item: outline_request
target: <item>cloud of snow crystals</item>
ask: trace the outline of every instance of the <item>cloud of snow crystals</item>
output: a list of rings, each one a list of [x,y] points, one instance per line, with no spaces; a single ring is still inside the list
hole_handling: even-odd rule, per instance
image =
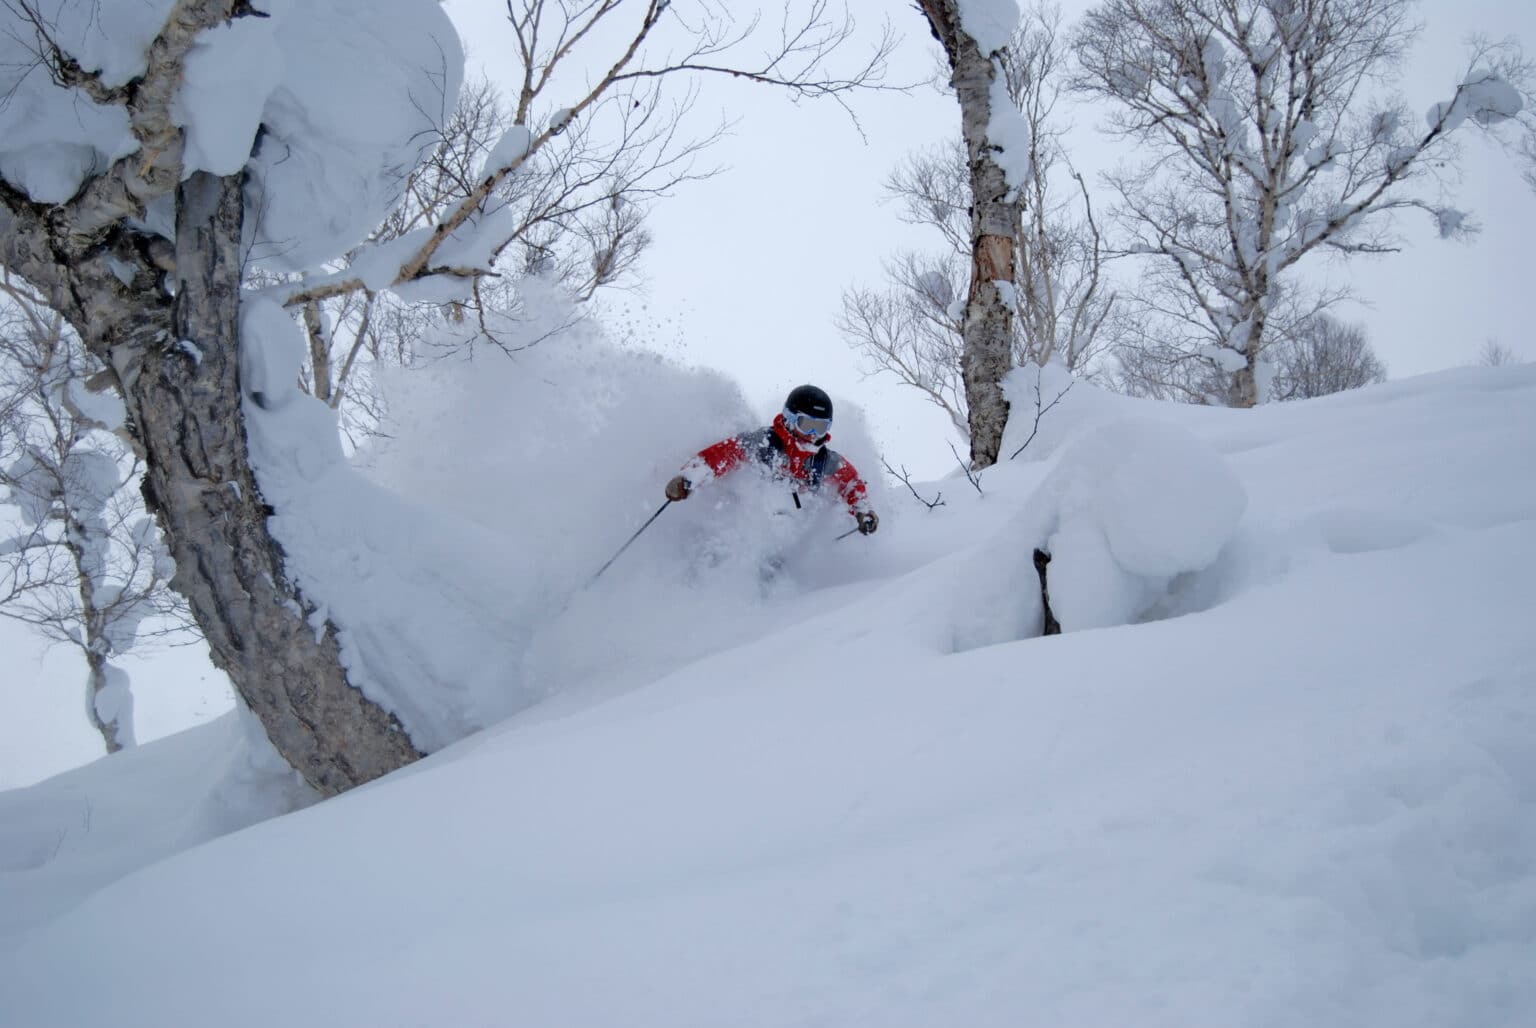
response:
[[[265,497],[279,513],[268,524],[287,555],[287,570],[312,606],[315,630],[334,624],[349,679],[400,717],[416,744],[430,751],[551,695],[573,676],[627,655],[626,665],[716,645],[725,637],[709,623],[759,589],[756,559],[783,541],[772,532],[810,529],[829,539],[852,524],[845,512],[776,518],[760,503],[735,502],[733,486],[753,487],[755,475],[711,485],[658,521],[591,590],[590,578],[663,503],[662,486],[700,447],[759,423],[734,387],[716,375],[679,368],[653,354],[616,348],[591,324],[581,323],[510,358],[494,349],[383,375],[391,436],[360,456],[369,470],[362,474],[340,453],[333,410],[296,389],[286,371],[272,381],[262,406],[246,404],[251,453]],[[522,282],[522,314],[494,326],[510,347],[530,344],[573,319],[573,306],[542,282]],[[273,314],[246,317],[242,353],[288,352],[303,341],[300,326],[270,303]],[[836,442],[869,475],[879,464],[864,460],[856,412],[840,406]],[[592,624],[602,623],[604,646],[592,646]],[[788,492],[780,488],[773,497],[788,507]]]
[[[267,524],[287,556],[285,569],[311,606],[310,621],[318,637],[329,623],[335,626],[349,680],[369,697],[397,714],[418,746],[432,751],[488,722],[487,710],[503,715],[511,698],[503,687],[508,654],[496,648],[513,634],[504,621],[497,581],[514,578],[491,545],[449,513],[430,516],[409,501],[368,484],[347,462],[340,447],[334,410],[300,391],[285,375],[267,383],[259,402],[247,402],[245,409],[251,460],[265,497],[277,511]],[[303,341],[300,327],[272,304],[255,303],[242,321],[242,366],[273,366]]]

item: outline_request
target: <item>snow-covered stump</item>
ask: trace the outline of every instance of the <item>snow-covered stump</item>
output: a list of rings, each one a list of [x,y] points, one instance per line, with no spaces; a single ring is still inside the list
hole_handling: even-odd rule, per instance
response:
[[[1060,634],[1062,627],[1055,617],[1050,605],[1048,578],[1048,567],[1052,559],[1050,554],[1038,547],[1033,550],[1033,563],[1039,579],[1042,609],[1042,634],[1046,636]]]
[[[1045,607],[1045,633],[1080,630],[1126,624],[1143,619],[1167,601],[1178,577],[1209,570],[1235,533],[1247,503],[1245,491],[1217,452],[1187,432],[1166,423],[1124,418],[1093,428],[1067,446],[1057,466],[1042,483],[1026,517],[1031,537],[1042,540],[1034,554],[1038,574]]]

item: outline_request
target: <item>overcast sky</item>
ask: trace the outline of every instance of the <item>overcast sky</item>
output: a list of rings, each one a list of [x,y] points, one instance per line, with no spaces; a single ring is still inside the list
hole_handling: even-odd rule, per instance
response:
[[[710,181],[686,185],[657,208],[650,224],[656,242],[644,259],[644,288],[608,301],[619,322],[667,353],[730,373],[765,415],[775,410],[785,391],[804,380],[822,384],[838,402],[860,404],[892,465],[905,464],[921,476],[937,476],[953,468],[947,419],[913,392],[882,376],[867,377],[833,325],[843,289],[854,283],[879,284],[882,260],[900,246],[927,245],[925,236],[899,223],[893,205],[882,202],[881,182],[905,152],[944,140],[958,131],[958,109],[951,98],[928,88],[901,94],[867,94],[853,101],[864,135],[830,102],[794,104],[772,90],[713,80],[706,83],[699,113],[721,111],[738,122],[734,132],[708,155],[728,170]],[[1466,175],[1458,198],[1486,227],[1471,243],[1440,241],[1423,215],[1401,225],[1409,248],[1399,255],[1315,269],[1352,282],[1361,302],[1339,311],[1348,320],[1363,322],[1393,378],[1474,362],[1483,340],[1492,338],[1532,359],[1536,350],[1520,296],[1531,284],[1526,244],[1536,231],[1536,199],[1506,156],[1467,133]],[[1465,40],[1472,32],[1536,43],[1536,4],[1524,0],[1428,0],[1418,7],[1425,29],[1404,73],[1403,91],[1416,114],[1449,95],[1465,65]],[[471,62],[495,77],[516,66],[501,0],[448,0],[447,8],[465,36]],[[870,33],[887,17],[904,39],[890,79],[921,81],[935,68],[937,46],[910,2],[865,3],[852,5]],[[1115,163],[1116,147],[1094,130],[1095,115],[1078,113],[1072,159],[1089,173]],[[1089,4],[1071,0],[1063,6],[1069,23]]]

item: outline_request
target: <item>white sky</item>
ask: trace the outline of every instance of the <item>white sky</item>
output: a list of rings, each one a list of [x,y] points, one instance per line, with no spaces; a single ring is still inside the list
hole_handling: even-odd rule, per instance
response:
[[[893,206],[881,203],[882,180],[905,153],[940,141],[957,131],[958,113],[951,99],[924,88],[905,95],[868,94],[853,101],[867,140],[829,103],[795,105],[772,91],[712,80],[698,108],[702,121],[718,109],[739,120],[735,133],[707,155],[728,170],[710,181],[688,185],[658,207],[650,223],[656,242],[644,259],[644,291],[611,301],[657,348],[735,376],[764,414],[776,408],[786,390],[808,379],[826,387],[837,402],[861,404],[888,460],[928,477],[952,470],[946,419],[916,394],[885,377],[867,378],[833,324],[843,289],[854,283],[879,284],[882,260],[901,246],[927,245],[927,237],[899,223]],[[1536,237],[1536,199],[1506,156],[1468,135],[1465,184],[1458,205],[1480,216],[1483,235],[1467,244],[1439,241],[1424,218],[1403,224],[1410,249],[1399,255],[1318,270],[1350,278],[1362,303],[1341,309],[1343,317],[1367,324],[1373,344],[1394,378],[1473,362],[1483,341],[1491,337],[1531,359],[1536,349],[1520,297],[1529,286],[1527,241]],[[1420,8],[1425,29],[1405,71],[1405,90],[1411,111],[1420,112],[1449,94],[1463,66],[1467,35],[1514,36],[1536,46],[1536,4],[1491,0],[1427,0]],[[490,0],[448,0],[446,7],[464,35],[470,63],[498,75],[498,54],[514,54],[503,3]],[[910,3],[885,6],[904,40],[890,75],[892,81],[922,80],[935,66],[936,45]],[[1116,151],[1081,115],[1072,157],[1086,171],[1113,164]],[[1089,5],[1080,0],[1063,5],[1069,21]],[[863,15],[863,29],[877,30],[876,17]]]

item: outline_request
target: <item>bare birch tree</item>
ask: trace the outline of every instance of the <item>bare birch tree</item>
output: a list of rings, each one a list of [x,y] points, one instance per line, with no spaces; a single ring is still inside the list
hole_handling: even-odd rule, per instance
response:
[[[217,665],[228,673],[237,694],[259,718],[276,749],[322,794],[334,794],[408,764],[421,755],[396,716],[355,688],[341,662],[337,633],[321,604],[298,589],[268,523],[275,513],[261,493],[248,453],[244,401],[268,402],[255,384],[242,394],[239,330],[247,216],[246,170],[223,174],[189,168],[187,142],[175,105],[193,49],[205,32],[263,14],[250,0],[171,0],[164,22],[144,50],[142,68],[121,82],[83,67],[56,30],[59,5],[3,0],[0,37],[8,47],[31,46],[30,56],[6,71],[11,89],[38,70],[71,94],[79,110],[123,127],[113,147],[72,168],[81,181],[71,195],[34,197],[25,184],[0,177],[0,264],[29,282],[105,368],[103,384],[117,391],[126,405],[126,427],[144,467],[144,492],[176,564],[172,585],[186,598]],[[309,276],[281,294],[293,308],[354,293],[472,282],[489,274],[485,261],[466,258],[458,229],[487,214],[487,202],[511,175],[606,99],[633,104],[674,79],[721,73],[811,96],[839,97],[878,78],[889,38],[846,76],[826,71],[828,56],[852,34],[852,22],[829,17],[826,4],[817,0],[785,13],[775,45],[761,50],[757,21],[740,22],[717,4],[689,4],[686,19],[667,1],[592,0],[559,6],[564,26],[528,39],[526,95],[571,88],[550,77],[557,64],[600,69],[542,122],[522,121],[497,142],[463,192],[413,235],[374,251],[384,270]],[[455,96],[446,93],[435,103],[413,96],[420,113],[452,110]],[[63,13],[90,18],[90,3],[78,0]],[[458,76],[434,68],[440,91]]]
[[[133,702],[126,674],[112,662],[146,636],[186,635],[189,621],[186,606],[167,584],[174,568],[136,490],[142,472],[123,441],[109,430],[112,413],[87,414],[86,409],[114,406],[84,392],[82,381],[100,370],[58,314],[45,308],[21,286],[6,280],[0,287],[0,499],[0,532],[0,615],[30,626],[48,640],[77,649],[86,664],[85,712],[110,753],[134,744]]]
[[[1056,362],[1083,373],[1107,343],[1102,331],[1116,299],[1106,283],[1106,251],[1085,184],[1071,167],[1061,139],[1067,127],[1059,115],[1065,57],[1058,8],[1039,4],[1029,7],[1001,58],[1007,94],[1029,131],[1029,163],[1024,184],[1011,199],[1024,243],[1015,255],[1011,366]],[[969,434],[969,419],[961,367],[964,350],[964,313],[956,299],[965,296],[972,252],[969,173],[966,147],[959,141],[912,154],[886,179],[885,194],[898,201],[903,221],[933,230],[944,241],[941,252],[902,252],[886,262],[886,287],[846,289],[838,322],[846,339],[879,369],[918,389],[945,412],[962,436]]]
[[[1449,100],[1432,108],[1419,129],[1398,100],[1373,96],[1371,90],[1395,71],[1415,33],[1409,0],[1108,0],[1089,11],[1075,38],[1081,90],[1114,106],[1108,124],[1117,135],[1146,149],[1148,159],[1107,176],[1119,200],[1116,216],[1147,264],[1130,326],[1136,345],[1153,353],[1153,361],[1176,369],[1174,389],[1197,389],[1196,401],[1248,407],[1266,398],[1274,367],[1266,352],[1344,294],[1309,290],[1293,270],[1313,253],[1378,254],[1393,251],[1392,214],[1411,209],[1426,211],[1447,237],[1467,231],[1465,216],[1428,193],[1457,156],[1450,133],[1467,118],[1486,125],[1517,114],[1522,100],[1508,81],[1522,72],[1508,48],[1480,46]]]
[[[1012,7],[1001,3],[992,8],[969,7],[956,0],[919,0],[918,5],[950,63],[950,82],[959,103],[971,193],[969,244],[971,267],[962,323],[961,377],[964,384],[971,465],[979,469],[997,462],[1009,408],[1000,383],[1011,369],[1014,322],[1014,290],[1021,233],[1020,205],[1027,169],[1029,140],[1026,129],[1007,95],[1003,54],[1018,22],[1016,7],[1007,25],[975,15]],[[962,16],[969,11],[974,19],[968,23]]]

